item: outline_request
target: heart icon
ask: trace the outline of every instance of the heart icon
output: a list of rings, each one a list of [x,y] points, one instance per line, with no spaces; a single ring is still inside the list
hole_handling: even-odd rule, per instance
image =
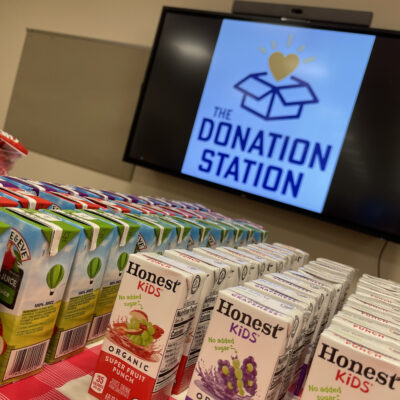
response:
[[[290,54],[285,56],[280,52],[274,52],[269,58],[269,66],[272,73],[277,82],[281,80],[293,72],[297,67],[299,63],[299,57],[295,54]]]

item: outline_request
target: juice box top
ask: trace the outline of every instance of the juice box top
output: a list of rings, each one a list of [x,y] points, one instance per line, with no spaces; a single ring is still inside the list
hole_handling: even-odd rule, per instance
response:
[[[399,398],[400,390],[400,363],[396,360],[371,349],[361,343],[356,342],[331,331],[325,331],[321,335],[312,366],[306,382],[304,391],[302,395],[302,400],[313,400],[320,396],[324,396],[328,393],[319,392],[325,388],[333,388],[340,393],[341,398],[354,400],[365,399],[377,399],[394,400]]]
[[[86,236],[90,241],[90,252],[96,249],[114,229],[114,225],[99,218],[97,218],[93,215],[86,212],[82,210],[56,210],[52,211],[46,210],[45,212],[52,215],[55,215],[72,223],[82,228]]]
[[[36,182],[23,178],[12,177],[8,176],[2,176],[1,178],[3,185],[11,188],[14,187],[20,188],[29,192],[31,192],[37,195],[38,195],[40,191],[45,190],[43,186],[42,186]],[[4,182],[8,182],[12,185],[11,187]]]
[[[287,301],[305,312],[306,310],[310,310],[310,305],[301,300],[296,296],[296,292],[291,291],[290,288],[286,293],[286,289],[273,284],[269,285],[270,282],[260,279],[258,279],[253,281],[247,282],[244,285],[255,290],[259,290],[259,291],[268,295],[272,295],[278,298],[282,299],[282,301]]]
[[[0,194],[4,197],[8,198],[18,203],[20,207],[30,209],[46,209],[50,207],[52,203],[45,199],[39,197],[29,192],[25,191],[21,189],[1,188],[0,190]]]
[[[174,217],[170,217],[174,220],[180,223],[182,223],[192,228],[199,229],[200,233],[200,242],[202,242],[205,238],[210,229],[209,227],[199,224],[195,221],[190,219],[191,218],[187,218],[176,216]]]
[[[154,229],[156,235],[157,241],[157,245],[160,246],[170,235],[173,228],[172,226],[158,219],[154,219],[147,217],[143,215],[132,214],[128,214],[128,217],[138,222]]]
[[[88,199],[73,194],[58,192],[50,192],[45,195],[51,194],[53,197],[49,199],[55,204],[62,208],[65,201],[72,202],[76,209],[99,209],[100,206],[92,202]],[[45,196],[44,192],[42,195]]]
[[[245,253],[244,255],[234,249],[230,247],[217,247],[216,250],[221,252],[225,254],[229,257],[240,260],[246,263],[248,269],[246,278],[241,278],[247,280],[257,279],[260,275],[260,271],[262,268],[262,273],[265,273],[265,265],[263,260],[257,260],[251,257],[248,257]]]
[[[226,280],[228,267],[224,264],[212,259],[190,251],[183,249],[176,249],[172,250],[168,250],[164,253],[168,257],[178,258],[183,261],[189,262],[201,269],[207,271],[212,277],[214,283],[214,287],[218,288],[222,287]]]
[[[351,321],[341,316],[335,316],[332,320],[330,326],[338,327],[347,329],[352,331],[352,334],[356,335],[362,335],[359,337],[363,338],[365,336],[369,340],[373,341],[372,346],[379,345],[380,341],[388,342],[391,346],[398,347],[400,344],[399,340],[393,335],[389,335],[385,332],[383,333],[384,329],[376,330],[376,328],[372,323],[371,326],[366,326],[362,324],[358,324]],[[397,356],[399,353],[397,348],[397,350]]]
[[[27,224],[41,231],[44,237],[49,244],[49,255],[51,256],[55,255],[67,245],[80,231],[74,225],[64,221],[60,218],[45,215],[42,211],[14,208],[4,208],[0,210],[0,216],[5,213],[8,217],[7,220],[12,217],[12,228],[16,231],[23,231],[23,225]]]
[[[86,198],[86,199],[93,203],[98,205],[101,208],[118,212],[123,213],[129,213],[131,210],[127,207],[121,204],[118,204],[111,200],[106,200],[101,198],[87,197]]]
[[[398,294],[400,293],[400,284],[394,281],[384,279],[372,276],[367,274],[363,274],[359,281],[362,282],[368,282],[373,283],[377,286],[379,287]]]
[[[148,257],[150,257],[154,260],[167,264],[184,272],[192,276],[191,281],[190,291],[187,296],[187,301],[193,301],[198,302],[202,292],[205,282],[207,278],[207,273],[201,269],[200,269],[189,264],[186,264],[176,260],[160,255],[156,253],[146,253]]]
[[[182,298],[186,299],[190,294],[194,280],[193,274],[178,268],[174,264],[174,260],[171,260],[165,257],[163,260],[159,259],[157,253],[134,253],[131,257],[132,262],[130,260],[125,274],[132,274],[132,263],[142,265],[151,265],[154,267],[158,268],[162,267],[162,276],[174,277],[173,279],[178,279],[182,281],[176,280],[177,284],[168,289],[174,291],[174,292],[183,290],[184,293]],[[138,271],[134,275],[142,279],[149,280],[150,276],[148,273],[145,278],[141,278],[142,275]],[[166,284],[167,281],[164,279],[162,284]],[[137,271],[136,265],[135,267],[135,271]]]
[[[160,217],[160,220],[162,220],[176,227],[178,235],[178,244],[180,244],[187,235],[191,233],[192,226],[189,224],[184,220],[169,216],[163,216],[165,217]]]
[[[396,297],[389,293],[385,291],[379,291],[375,286],[362,283],[358,283],[356,289],[356,293],[362,294],[369,297],[385,303],[393,305],[397,307],[400,303],[400,297],[396,296]]]
[[[116,214],[117,213],[112,213],[106,210],[92,210],[86,212],[90,212],[89,213],[104,219],[118,226],[119,239],[120,237],[119,246],[121,247],[125,246],[128,241],[132,238],[139,229],[140,225],[131,219],[127,218],[124,214],[120,213]]]

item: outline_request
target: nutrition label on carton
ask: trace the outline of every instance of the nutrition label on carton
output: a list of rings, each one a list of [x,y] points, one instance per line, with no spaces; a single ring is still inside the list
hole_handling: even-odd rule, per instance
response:
[[[190,324],[193,319],[196,308],[196,306],[192,304],[189,305],[185,304],[185,307],[177,310],[175,317],[174,322],[166,348],[164,353],[163,358],[157,377],[153,392],[157,392],[158,391],[167,385],[174,379],[176,370],[178,368],[183,347],[183,343]]]
[[[218,295],[216,292],[211,295],[206,297],[203,306],[201,314],[195,331],[194,336],[191,347],[189,352],[188,359],[186,365],[187,366],[193,365],[197,360],[209,323],[214,306]]]

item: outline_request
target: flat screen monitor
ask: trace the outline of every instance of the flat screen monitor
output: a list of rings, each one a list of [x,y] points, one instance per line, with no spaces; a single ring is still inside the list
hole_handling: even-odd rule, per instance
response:
[[[169,8],[164,8],[125,154],[125,160],[227,190],[358,229],[399,242],[400,237],[400,36],[394,32],[362,28],[283,22],[279,20]]]

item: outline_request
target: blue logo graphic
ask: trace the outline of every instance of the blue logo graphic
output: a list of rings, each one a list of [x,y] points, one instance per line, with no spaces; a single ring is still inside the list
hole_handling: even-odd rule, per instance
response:
[[[372,35],[280,25],[265,23],[224,19],[221,26],[181,170],[184,174],[315,212],[322,213],[364,75],[376,37]]]
[[[299,118],[304,105],[309,104],[317,103],[318,99],[309,84],[293,76],[291,78],[291,83],[281,86],[276,86],[267,80],[267,73],[255,73],[249,75],[234,86],[237,89],[243,93],[241,107],[265,120],[273,120]]]

